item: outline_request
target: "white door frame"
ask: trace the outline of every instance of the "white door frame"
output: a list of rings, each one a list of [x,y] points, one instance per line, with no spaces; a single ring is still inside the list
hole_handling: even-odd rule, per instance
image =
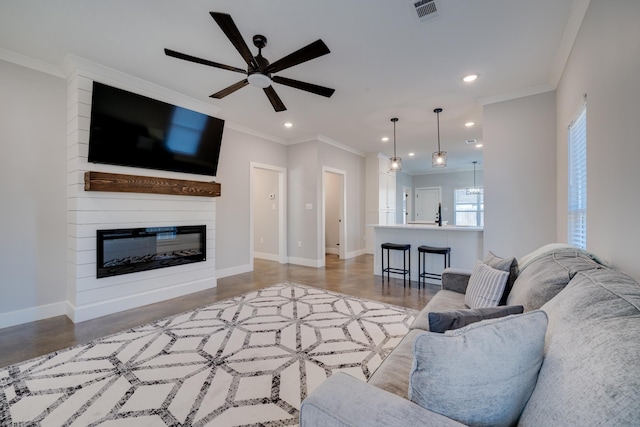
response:
[[[406,214],[403,219],[403,224],[407,224],[411,220],[412,208],[413,205],[412,200],[412,188],[407,186],[403,186],[403,196],[406,200]]]
[[[333,173],[341,176],[342,188],[339,204],[339,214],[341,221],[339,225],[339,259],[346,259],[347,250],[346,246],[347,226],[346,192],[347,186],[347,172],[345,171],[325,166],[322,166],[322,197],[321,220],[318,229],[319,234],[318,239],[320,243],[318,253],[322,255],[320,265],[321,267],[325,265],[325,249],[326,245],[325,236],[325,227],[326,215],[325,211],[326,207],[326,190],[325,173]]]
[[[251,270],[253,270],[254,264],[253,258],[254,248],[254,208],[253,203],[254,173],[255,169],[260,169],[278,172],[278,189],[279,193],[278,208],[279,215],[278,220],[278,262],[285,265],[288,261],[287,246],[287,233],[286,220],[287,206],[286,197],[287,169],[281,167],[255,162],[250,162],[250,185],[249,189],[250,197],[250,236],[249,255]]]

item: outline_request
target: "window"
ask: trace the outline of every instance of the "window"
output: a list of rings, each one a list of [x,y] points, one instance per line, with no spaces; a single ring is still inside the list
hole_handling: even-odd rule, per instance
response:
[[[455,216],[455,225],[470,226],[484,226],[484,196],[482,193],[478,194],[468,194],[468,188],[458,188],[454,190]]]
[[[586,103],[580,110],[575,118],[569,126],[568,131],[568,243],[584,249],[586,248],[586,218],[587,188],[587,154],[586,145],[587,141],[586,128]]]

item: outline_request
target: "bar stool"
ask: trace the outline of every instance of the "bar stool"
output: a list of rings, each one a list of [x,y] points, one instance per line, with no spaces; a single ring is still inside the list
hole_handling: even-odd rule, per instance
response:
[[[384,284],[384,273],[387,272],[387,280],[389,283],[389,273],[403,274],[403,284],[406,288],[406,277],[408,273],[410,280],[410,274],[411,256],[410,252],[411,244],[406,244],[384,243],[381,245],[382,263],[382,280]],[[403,269],[392,267],[390,265],[389,256],[390,250],[403,250]],[[387,266],[385,269],[384,254],[385,249],[387,256]],[[406,258],[407,252],[409,257],[408,264],[408,269],[407,266],[407,262]]]
[[[418,257],[419,267],[418,265],[419,280],[418,284],[420,288],[422,283],[426,283],[425,279],[442,280],[442,275],[426,271],[426,265],[425,254],[439,254],[444,255],[444,268],[450,267],[450,257],[451,247],[435,247],[424,245],[418,247]]]

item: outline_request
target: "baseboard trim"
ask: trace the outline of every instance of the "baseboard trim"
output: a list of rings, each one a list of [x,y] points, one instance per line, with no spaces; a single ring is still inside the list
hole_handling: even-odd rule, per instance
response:
[[[302,259],[304,258],[289,257],[288,259],[288,263],[291,264],[304,266],[318,268],[324,266],[324,260]]]
[[[277,254],[254,252],[253,257],[256,258],[265,260],[278,262],[279,260],[279,255]]]
[[[62,315],[66,314],[66,302],[56,302],[58,303],[53,303],[0,314],[0,328],[4,328],[19,325]]]
[[[127,296],[80,306],[75,306],[69,301],[66,302],[66,315],[75,323],[77,323],[111,314],[178,297],[216,287],[217,285],[217,278],[208,278],[142,293]]]
[[[219,279],[240,274],[247,273],[253,271],[253,265],[251,264],[241,265],[224,269],[216,270],[216,277]]]
[[[328,254],[339,255],[339,251],[338,248],[328,247],[326,248],[325,249],[325,253]]]
[[[367,253],[365,249],[359,249],[359,250],[348,252],[346,255],[346,259],[354,258],[355,257],[366,254]]]

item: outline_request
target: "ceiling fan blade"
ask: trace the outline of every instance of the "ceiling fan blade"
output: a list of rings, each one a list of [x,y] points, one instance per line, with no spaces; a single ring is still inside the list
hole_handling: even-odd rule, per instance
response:
[[[268,86],[268,87],[263,89],[273,107],[276,112],[284,111],[287,109],[286,108],[281,100],[275,91],[272,86]]]
[[[208,60],[196,57],[186,54],[169,49],[164,49],[166,55],[172,57],[188,61],[210,66],[227,70],[232,71],[238,72],[246,74],[246,70],[239,68],[218,63]]]
[[[324,55],[330,53],[329,49],[323,41],[320,39],[278,60],[271,64],[266,68],[266,72],[271,73],[275,73],[299,64],[316,58]]]
[[[278,76],[273,76],[271,81],[278,83],[298,89],[302,90],[326,97],[331,97],[335,91],[335,89],[325,87],[309,83]]]
[[[244,78],[244,80],[238,82],[226,88],[221,90],[218,92],[211,95],[209,96],[217,99],[221,99],[234,92],[242,88],[248,84],[248,80]]]
[[[210,14],[243,58],[248,65],[258,70],[258,65],[233,20],[229,14],[227,14],[216,12],[210,12]]]

